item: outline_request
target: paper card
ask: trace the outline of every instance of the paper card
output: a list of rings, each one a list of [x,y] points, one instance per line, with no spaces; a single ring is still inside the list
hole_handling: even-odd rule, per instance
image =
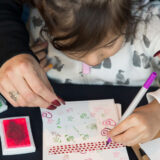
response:
[[[98,158],[94,157],[96,153],[98,157],[100,152],[105,154],[109,154],[108,149],[112,150],[114,148],[121,148],[123,151],[125,156],[120,157],[128,157],[125,147],[120,144],[111,143],[106,147],[107,135],[108,130],[105,130],[106,128],[109,129],[113,128],[119,120],[118,110],[117,106],[114,102],[114,100],[97,100],[95,101],[85,101],[71,102],[67,102],[66,105],[60,107],[53,111],[48,110],[44,109],[41,109],[43,121],[43,133],[44,157],[43,159],[49,160],[50,157],[52,159],[56,158],[56,160],[61,159],[57,157],[62,157],[67,154],[70,154],[70,159],[75,156],[79,156],[79,154],[89,156],[88,154],[92,153],[93,157],[94,160],[100,160]],[[82,156],[80,159],[82,160]],[[75,159],[78,160],[78,158]]]
[[[156,138],[158,139],[155,139],[151,141],[147,142],[143,144],[140,144],[141,147],[149,157],[151,160],[159,160],[160,158],[160,138]]]
[[[120,104],[116,104],[117,106],[118,116],[118,120],[120,120],[122,113],[121,109],[121,105]]]
[[[89,102],[89,106],[90,112],[93,117],[95,117],[96,121],[97,128],[98,132],[99,135],[97,136],[106,136],[108,137],[108,135],[107,135],[109,130],[113,129],[116,125],[119,119],[118,111],[117,106],[114,102],[114,100],[103,100],[99,101],[95,101]]]

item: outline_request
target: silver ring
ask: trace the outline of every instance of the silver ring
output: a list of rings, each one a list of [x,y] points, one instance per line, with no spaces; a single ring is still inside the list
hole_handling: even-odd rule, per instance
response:
[[[16,102],[17,100],[17,96],[18,98],[19,92],[17,91],[11,91],[10,90],[9,95],[11,98],[12,99]]]

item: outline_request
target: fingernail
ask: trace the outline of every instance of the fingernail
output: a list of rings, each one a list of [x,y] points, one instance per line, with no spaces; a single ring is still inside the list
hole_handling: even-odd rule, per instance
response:
[[[159,55],[160,53],[160,49],[159,51],[155,53],[153,57],[155,57]]]
[[[57,100],[55,100],[51,103],[56,106],[60,106],[61,105],[59,101]]]
[[[52,110],[54,110],[58,107],[51,105],[50,105],[47,109]]]
[[[66,104],[64,100],[58,96],[57,96],[61,101],[64,106]]]

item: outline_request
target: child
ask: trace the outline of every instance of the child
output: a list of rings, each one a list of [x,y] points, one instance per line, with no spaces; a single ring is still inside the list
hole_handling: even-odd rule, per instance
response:
[[[90,11],[86,12],[92,15],[85,16],[86,20],[85,20],[83,15],[85,11],[77,16],[77,21],[82,21],[80,25],[80,22],[76,22],[73,27],[72,25],[64,23],[72,16],[72,9],[68,8],[69,12],[67,10],[63,12],[57,10],[53,12],[58,16],[49,16],[47,11],[41,14],[46,18],[46,25],[50,27],[47,28],[50,36],[52,31],[52,37],[49,37],[52,44],[49,45],[49,53],[48,58],[55,68],[49,72],[47,75],[60,83],[67,83],[102,84],[125,85],[138,86],[142,85],[148,76],[156,66],[159,63],[157,58],[152,58],[154,53],[159,49],[151,42],[153,35],[145,32],[150,32],[151,26],[150,24],[145,30],[145,22],[146,26],[150,23],[158,23],[159,20],[158,15],[158,6],[157,10],[152,8],[153,4],[148,7],[151,10],[146,13],[147,8],[143,8],[143,11],[138,11],[133,15],[131,15],[130,10],[134,7],[131,1],[117,2],[115,6],[114,1],[107,6],[112,9],[106,13],[106,8],[104,3],[104,8],[99,7],[99,12],[95,10],[95,14],[91,9],[95,5],[89,7]],[[43,29],[44,23],[42,19],[38,14],[36,10],[33,10],[30,19],[32,23],[30,28],[31,35],[34,40],[40,39],[40,30],[42,30],[42,34],[44,34]],[[81,61],[91,66],[91,72],[88,74],[83,74],[83,67]],[[104,16],[106,20],[108,15],[114,13],[114,17],[107,21],[101,20],[97,17]],[[66,36],[59,36],[58,33],[61,34],[66,34]],[[117,3],[122,3],[121,9],[119,8],[120,4]],[[76,30],[72,34],[72,28]],[[158,25],[154,24],[155,25],[157,31]],[[65,33],[65,28],[69,30]],[[118,63],[119,58],[122,63]],[[91,21],[86,24],[87,19],[89,21]],[[77,61],[70,59],[71,58],[76,59]],[[98,9],[98,1],[96,5]],[[157,14],[157,16],[151,15],[153,14]],[[109,27],[112,27],[111,32]],[[116,14],[120,16],[115,17]],[[37,24],[38,21],[42,23]],[[138,77],[135,75],[140,74]],[[142,15],[140,20],[140,14]],[[53,24],[55,20],[56,24]],[[152,22],[146,22],[148,21],[154,21]],[[70,31],[70,35],[67,35]],[[128,54],[129,52],[133,54]]]
[[[154,54],[160,49],[159,43],[160,31],[159,27],[160,23],[160,2],[155,2],[147,5],[140,10],[132,1],[125,0],[121,1],[96,0],[94,2],[90,0],[86,1],[77,0],[73,2],[69,1],[57,0],[48,5],[48,9],[52,11],[47,13],[47,7],[37,5],[41,13],[42,18],[36,10],[32,10],[30,17],[30,29],[31,35],[34,41],[41,38],[40,31],[45,36],[45,32],[43,32],[44,25],[43,18],[45,19],[50,41],[48,51],[48,61],[53,64],[53,68],[48,72],[48,76],[59,83],[93,84],[125,85],[136,86],[142,86],[149,75],[152,71],[157,71],[159,73],[160,62],[158,57],[154,58]],[[113,140],[113,141],[122,143],[125,145],[132,145],[150,140],[156,135],[160,128],[157,122],[160,120],[160,116],[156,115],[160,110],[160,104],[156,101],[152,101],[151,103],[138,109],[126,120],[116,127],[109,133]],[[86,75],[84,69],[84,63],[89,65],[90,70]],[[160,102],[158,98],[160,90],[150,94],[156,98]],[[37,20],[41,21],[41,24],[36,24]],[[153,85],[159,85],[157,82]],[[148,117],[152,117],[149,121]],[[133,14],[130,13],[132,9]]]
[[[102,84],[119,85],[141,86],[152,71],[156,71],[159,66],[159,57],[153,58],[154,54],[160,49],[159,44],[160,31],[159,27],[160,21],[159,17],[160,7],[159,2],[151,4],[140,10],[138,8],[131,0],[81,0],[50,0],[41,2],[41,0],[30,0],[30,1],[34,7],[38,8],[46,24],[42,29],[42,35],[44,31],[48,33],[48,37],[51,43],[49,46],[49,56],[50,60],[56,67],[48,73],[48,76],[62,83]],[[160,103],[159,99],[160,95],[159,90],[150,94],[155,98],[152,102],[135,110],[135,112],[111,131],[110,135],[113,141],[121,143],[130,146],[138,143],[142,143],[151,139],[156,135],[159,130],[160,112]],[[43,22],[35,15],[33,15],[32,20],[35,29],[39,28]],[[86,75],[84,71],[83,73],[85,63],[92,66]],[[1,67],[5,67],[7,62]],[[35,39],[39,38],[38,36],[33,38]],[[57,50],[62,51],[62,53],[58,52]]]

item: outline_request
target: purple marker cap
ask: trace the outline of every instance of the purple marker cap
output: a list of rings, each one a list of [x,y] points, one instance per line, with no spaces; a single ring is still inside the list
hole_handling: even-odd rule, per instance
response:
[[[151,74],[145,83],[143,87],[147,89],[148,89],[154,80],[156,78],[157,74],[156,72],[152,72]]]

